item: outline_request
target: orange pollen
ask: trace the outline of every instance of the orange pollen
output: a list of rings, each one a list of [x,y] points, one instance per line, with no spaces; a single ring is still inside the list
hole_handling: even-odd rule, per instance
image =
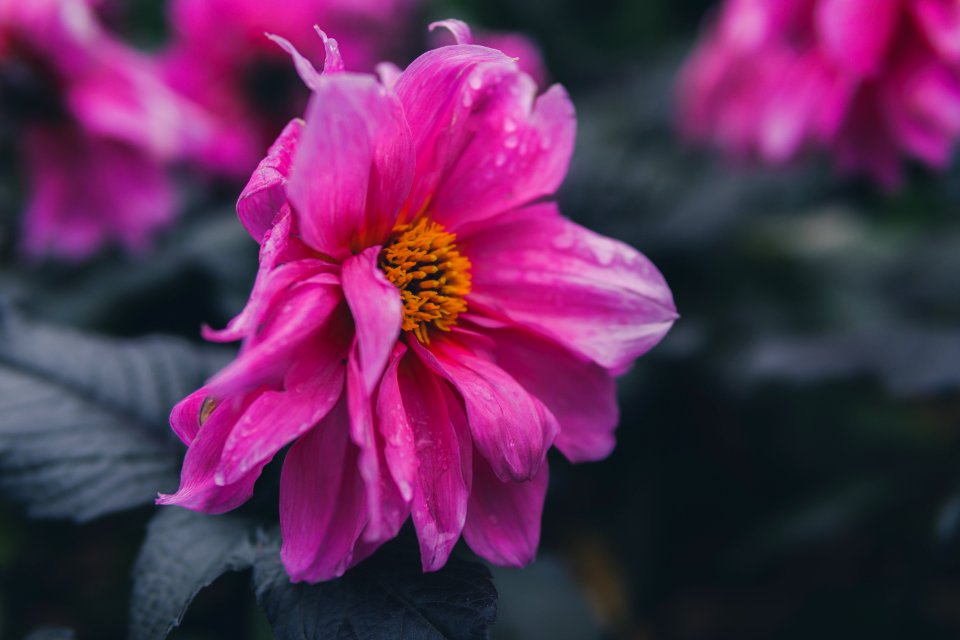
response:
[[[403,330],[412,333],[422,344],[430,344],[428,329],[433,327],[442,331],[450,331],[459,315],[467,310],[466,296],[471,290],[470,261],[457,250],[455,234],[447,232],[440,224],[422,218],[411,224],[402,224],[395,227],[390,238],[380,253],[379,265],[389,281],[400,290],[403,307]]]

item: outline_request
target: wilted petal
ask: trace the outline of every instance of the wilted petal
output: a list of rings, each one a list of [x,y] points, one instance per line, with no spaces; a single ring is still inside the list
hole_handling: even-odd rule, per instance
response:
[[[553,204],[534,206],[505,215],[464,237],[461,244],[472,263],[473,290],[468,299],[475,308],[487,309],[554,338],[570,349],[614,370],[622,369],[659,342],[677,317],[671,293],[662,276],[650,261],[628,245],[596,234],[559,216]]]
[[[463,535],[470,548],[480,556],[496,565],[521,567],[531,563],[535,558],[539,541],[544,500],[548,484],[548,467],[544,464],[536,476],[525,482],[501,481],[481,456],[474,456],[473,483]]]

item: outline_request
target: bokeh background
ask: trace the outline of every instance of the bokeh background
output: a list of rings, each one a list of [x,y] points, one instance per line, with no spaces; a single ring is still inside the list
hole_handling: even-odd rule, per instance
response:
[[[578,109],[580,127],[573,167],[559,199],[567,216],[638,247],[661,268],[672,288],[682,318],[662,343],[620,382],[622,417],[617,450],[606,462],[577,466],[554,457],[539,561],[526,571],[495,571],[501,599],[494,639],[747,640],[765,638],[957,638],[960,632],[960,173],[911,170],[905,188],[893,195],[838,177],[816,159],[774,171],[726,164],[708,152],[686,148],[674,133],[672,97],[677,70],[713,3],[701,0],[439,0],[424,7],[423,20],[455,16],[489,29],[526,32],[542,47],[552,79],[566,84]],[[236,185],[201,186],[182,175],[187,213],[143,260],[112,252],[81,267],[52,263],[25,265],[16,261],[13,243],[22,197],[18,168],[8,140],[0,139],[0,290],[36,319],[124,337],[166,332],[198,342],[201,323],[221,326],[243,305],[256,267],[256,249],[231,212]],[[0,638],[20,638],[38,626],[71,626],[82,639],[107,640],[124,637],[133,561],[151,508],[110,516],[85,524],[28,520],[20,506],[0,502]],[[271,637],[242,575],[230,574],[202,593],[172,637],[182,640],[251,640]],[[111,9],[108,19],[122,35],[148,49],[164,42],[164,5],[158,0],[130,0]]]

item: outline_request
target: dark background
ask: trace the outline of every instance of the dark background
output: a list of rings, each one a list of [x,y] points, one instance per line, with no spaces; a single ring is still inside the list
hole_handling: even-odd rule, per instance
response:
[[[566,84],[579,111],[578,149],[560,201],[567,216],[643,250],[666,274],[682,317],[665,341],[621,380],[622,422],[616,452],[604,462],[575,467],[554,456],[540,559],[530,570],[495,572],[502,600],[494,638],[685,640],[776,638],[954,638],[960,636],[960,266],[960,186],[955,169],[937,176],[913,167],[904,191],[885,195],[868,184],[841,180],[818,158],[778,171],[725,166],[708,152],[685,148],[673,134],[670,103],[674,75],[712,2],[689,0],[451,0],[426,7],[424,19],[455,16],[487,28],[528,32],[544,49],[551,77]],[[0,191],[3,228],[0,288],[34,318],[114,335],[170,333],[197,340],[201,322],[220,326],[241,307],[252,281],[257,251],[230,211],[239,187],[203,188],[185,178],[190,211],[143,262],[110,254],[80,268],[54,264],[26,266],[14,262],[12,244],[20,198],[15,161],[5,146]],[[69,625],[85,640],[120,638],[125,631],[131,566],[152,508],[109,516],[85,525],[28,520],[19,506],[0,502],[0,638],[18,638],[39,625]],[[173,639],[268,639],[270,635],[242,576],[233,573],[201,594]],[[162,4],[137,0],[112,12],[113,25],[147,48],[163,41]]]

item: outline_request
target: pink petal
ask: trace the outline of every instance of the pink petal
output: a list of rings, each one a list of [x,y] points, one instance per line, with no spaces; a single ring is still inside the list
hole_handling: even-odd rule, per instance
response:
[[[262,467],[282,448],[316,425],[333,407],[342,395],[346,369],[342,363],[349,343],[341,336],[325,336],[303,351],[300,358],[294,362],[285,376],[282,390],[267,391],[260,395],[238,420],[225,444],[215,479],[218,484],[230,484],[239,480],[255,467]]]
[[[575,353],[581,354],[608,368],[621,370],[660,341],[677,317],[670,290],[656,267],[632,247],[594,233],[561,217],[552,203],[510,212],[461,239],[462,250],[472,261],[472,291],[467,300],[474,309],[485,309],[554,338]]]
[[[555,418],[541,402],[526,391],[503,369],[449,339],[437,338],[430,343],[429,351],[414,340],[410,344],[424,363],[438,374],[446,378],[459,392],[465,405],[468,423],[477,451],[487,459],[497,476],[505,480],[523,481],[534,477],[545,462],[546,453],[553,442],[559,429]]]
[[[474,456],[473,486],[470,497],[467,518],[463,534],[466,541],[475,553],[496,565],[520,567],[531,563],[535,558],[540,536],[541,521],[548,480],[548,467],[545,463],[535,477],[525,482],[502,482],[481,456]]]
[[[156,503],[163,505],[176,505],[190,509],[210,513],[222,513],[234,509],[250,498],[263,465],[256,467],[235,482],[228,484],[219,484],[214,480],[225,443],[237,420],[258,397],[261,389],[237,399],[229,399],[219,402],[197,433],[189,447],[182,466],[180,486],[177,492],[171,495],[161,494]]]
[[[402,305],[397,288],[387,281],[376,264],[380,247],[371,247],[344,262],[342,271],[343,289],[356,326],[356,338],[349,357],[348,394],[353,442],[360,448],[359,470],[367,486],[368,505],[370,520],[364,539],[392,538],[407,515],[406,505],[392,479],[385,474],[380,461],[384,454],[375,430],[372,403],[374,392],[397,342],[402,322]]]
[[[412,180],[413,158],[409,132],[399,101],[372,77],[342,73],[320,78],[306,115],[306,123],[294,159],[287,191],[297,213],[301,232],[306,243],[322,253],[340,259],[385,240],[395,223],[398,210]]]
[[[416,154],[416,178],[405,208],[407,217],[428,209],[432,218],[452,230],[473,221],[481,220],[555,192],[565,176],[573,147],[576,126],[573,108],[563,88],[556,85],[536,100],[536,86],[531,78],[519,71],[515,61],[496,51],[480,46],[456,45],[433,50],[417,58],[400,76],[395,87],[410,123]]]
[[[357,450],[348,440],[349,420],[344,402],[340,403],[320,424],[295,442],[287,454],[282,470],[280,492],[280,518],[282,538],[281,558],[292,581],[320,581],[338,577],[357,561],[355,550],[366,521],[364,486],[356,468]]]
[[[133,147],[105,139],[88,137],[75,129],[35,128],[24,133],[24,149],[31,188],[31,193],[23,224],[23,246],[26,253],[36,256],[54,254],[71,259],[83,258],[116,241],[135,251],[145,250],[153,233],[173,220],[176,212],[174,195],[163,167],[152,157]]]
[[[293,119],[285,128],[270,148],[265,158],[260,162],[240,196],[237,203],[237,210],[240,221],[254,239],[259,243],[263,243],[263,237],[287,201],[286,186],[294,154],[300,139],[304,124],[301,119]]]
[[[546,64],[539,47],[530,39],[521,33],[504,32],[481,32],[476,39],[476,44],[498,50],[516,60],[519,69],[530,76],[538,86],[544,86],[548,84],[548,74]]]
[[[596,461],[607,457],[615,446],[614,432],[619,420],[615,381],[607,370],[592,362],[569,352],[563,347],[529,332],[517,329],[489,331],[497,346],[497,363],[530,393],[541,401],[557,419],[561,430],[554,443],[567,458],[574,462]]]
[[[335,325],[329,323],[339,321],[337,309],[342,299],[336,278],[330,274],[322,274],[316,278],[325,278],[322,283],[304,282],[293,287],[283,301],[274,305],[271,316],[265,319],[263,331],[247,341],[236,359],[211,379],[208,385],[212,393],[220,397],[226,397],[268,382],[279,382],[290,364],[298,357],[299,351],[312,336],[322,335],[324,329]]]
[[[413,490],[412,517],[419,539],[424,571],[435,571],[445,564],[462,531],[466,517],[471,473],[470,437],[466,422],[458,403],[443,380],[439,379],[415,357],[408,356],[401,364],[399,374],[394,370],[381,387],[379,402],[384,423],[393,432],[402,432],[410,441],[410,451],[405,454],[420,465],[413,468]]]
[[[901,0],[820,0],[817,4],[815,18],[821,47],[836,61],[851,73],[863,76],[875,75],[880,69],[890,45],[900,12]]]

